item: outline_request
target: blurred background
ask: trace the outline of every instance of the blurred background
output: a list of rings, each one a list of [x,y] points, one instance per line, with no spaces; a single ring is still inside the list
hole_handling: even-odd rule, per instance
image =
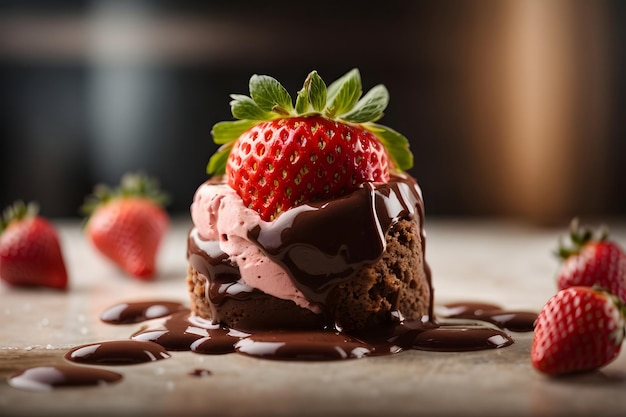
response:
[[[315,68],[328,83],[356,66],[360,69],[365,90],[381,82],[388,87],[392,98],[382,122],[408,136],[416,159],[412,173],[422,185],[428,216],[516,217],[538,225],[566,222],[574,215],[598,217],[626,215],[626,118],[623,113],[626,97],[625,2],[615,1],[580,1],[550,0],[422,2],[397,0],[378,3],[350,1],[187,1],[91,0],[36,1],[2,0],[0,4],[0,204],[3,208],[16,199],[39,201],[42,214],[51,217],[77,217],[80,204],[96,183],[116,184],[123,173],[140,169],[156,177],[172,197],[171,214],[186,216],[196,187],[207,178],[204,167],[215,148],[209,132],[214,122],[230,119],[229,93],[248,94],[247,81],[253,73],[273,75],[295,96],[308,72]]]

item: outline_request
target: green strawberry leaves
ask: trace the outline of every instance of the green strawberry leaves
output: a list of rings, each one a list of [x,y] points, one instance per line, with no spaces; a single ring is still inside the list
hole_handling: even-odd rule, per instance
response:
[[[255,74],[251,78],[249,82],[250,95],[259,108],[268,112],[275,112],[281,114],[289,114],[293,109],[292,98],[284,87],[275,79],[269,76]]]
[[[388,127],[372,123],[370,124],[364,124],[363,127],[376,135],[386,149],[388,154],[399,170],[409,170],[413,165],[413,154],[410,152],[408,139],[403,135]]]
[[[10,223],[22,220],[28,217],[34,217],[38,214],[39,208],[38,204],[34,202],[30,202],[26,204],[21,200],[17,200],[11,206],[6,207],[0,218],[0,234],[4,232]]]
[[[230,104],[231,106],[231,111],[234,117],[241,120],[267,120],[271,118],[271,113],[260,108],[258,104],[250,97],[243,95],[234,94],[230,96],[233,99]]]
[[[376,135],[384,146],[398,170],[407,170],[413,166],[413,156],[410,151],[408,139],[393,129],[373,123],[382,118],[389,101],[389,91],[382,85],[376,85],[362,97],[362,85],[359,70],[353,69],[327,87],[325,83],[316,71],[309,73],[302,88],[297,94],[294,106],[292,98],[285,88],[275,78],[265,75],[253,75],[249,82],[250,96],[235,94],[231,95],[232,100],[230,104],[233,117],[238,120],[220,122],[214,125],[211,132],[215,143],[221,146],[210,159],[207,165],[207,174],[212,175],[225,173],[226,163],[234,142],[245,131],[259,123],[280,118],[303,116],[318,114],[340,122],[358,124]]]
[[[118,198],[137,197],[141,197],[152,201],[159,206],[164,206],[168,204],[170,200],[169,195],[161,190],[159,181],[154,177],[150,177],[145,172],[127,172],[121,177],[120,184],[116,187],[111,187],[105,184],[96,184],[92,193],[86,197],[84,203],[80,209],[81,213],[89,217],[95,212],[98,207],[111,201]]]
[[[598,242],[608,240],[609,234],[608,227],[604,224],[595,230],[591,229],[590,227],[581,225],[579,220],[576,216],[570,223],[569,238],[569,244],[565,243],[561,240],[559,240],[559,244],[555,254],[560,259],[564,260],[571,256],[579,253],[589,242]]]
[[[384,110],[387,106],[389,101],[389,95],[387,89],[382,85],[378,85],[373,88],[360,100],[354,105],[351,111],[341,116],[343,120],[354,123],[360,123],[373,122],[381,118]]]

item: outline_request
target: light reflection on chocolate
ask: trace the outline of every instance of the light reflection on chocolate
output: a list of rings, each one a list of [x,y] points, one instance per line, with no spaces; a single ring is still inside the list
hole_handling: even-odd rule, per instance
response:
[[[47,391],[58,388],[93,386],[104,386],[118,382],[122,379],[122,375],[108,370],[90,367],[84,367],[69,365],[56,365],[52,366],[42,366],[30,368],[16,373],[10,376],[8,380],[9,385],[16,388],[33,391]]]
[[[181,303],[168,301],[150,301],[148,302],[139,302],[119,303],[108,308],[101,314],[100,318],[103,322],[113,324],[129,324],[142,322],[151,319],[163,317],[167,316],[177,311],[186,309]]]
[[[447,352],[458,352],[502,348],[514,343],[512,337],[503,331],[507,328],[501,325],[517,321],[513,317],[519,317],[518,323],[532,323],[532,313],[508,312],[499,307],[495,306],[501,314],[511,315],[509,319],[498,325],[498,321],[481,323],[480,318],[475,318],[474,322],[460,324],[451,319],[443,318],[441,323],[413,321],[393,322],[387,325],[348,334],[333,330],[270,330],[250,332],[242,332],[197,317],[188,311],[176,313],[155,328],[145,328],[131,336],[136,340],[148,340],[161,344],[168,350],[188,350],[202,354],[221,354],[234,352],[259,358],[281,360],[328,360],[351,359],[392,354],[407,350],[423,350]],[[472,310],[474,303],[459,303],[455,307]]]
[[[499,306],[491,304],[471,302],[472,303],[454,303],[446,304],[439,314],[440,317],[454,318],[458,318],[483,321],[491,323],[501,328],[516,332],[528,332],[533,331],[535,321],[537,317],[537,313],[526,311],[514,311],[504,310]]]
[[[70,361],[95,365],[126,365],[170,358],[168,351],[191,351],[201,354],[216,354],[237,353],[258,358],[279,360],[320,361],[342,360],[394,354],[408,350],[422,350],[444,352],[459,352],[503,348],[513,343],[513,339],[503,330],[515,322],[514,331],[531,331],[536,314],[528,312],[510,312],[494,305],[471,303],[447,304],[448,317],[472,317],[473,323],[458,324],[449,318],[443,318],[441,325],[434,321],[403,321],[350,334],[333,330],[263,331],[249,333],[229,328],[195,316],[187,309],[181,309],[164,318],[161,325],[143,328],[132,335],[132,339],[124,341],[110,341],[75,347],[66,353],[65,358]],[[15,373],[8,378],[9,385],[15,388],[30,390],[50,390],[63,387],[90,386],[104,387],[122,380],[121,374],[98,368],[69,365],[55,365],[30,368]],[[212,375],[209,370],[197,369],[188,374],[196,377]],[[507,316],[506,320],[495,320],[492,316]],[[113,320],[110,324],[123,324],[125,321]],[[482,318],[487,318],[488,325],[481,324]],[[146,320],[152,320],[149,315],[141,314]],[[155,301],[153,305],[162,305],[163,301]],[[146,301],[143,306],[149,308],[151,303]]]
[[[289,275],[295,287],[322,313],[316,321],[320,323],[319,328],[334,328],[337,323],[342,327],[336,315],[336,300],[330,296],[337,287],[348,280],[359,270],[380,260],[386,248],[386,234],[400,219],[415,221],[417,232],[416,240],[420,242],[423,264],[418,275],[424,276],[428,290],[421,313],[427,321],[432,318],[433,295],[430,269],[425,259],[424,207],[420,189],[415,179],[407,175],[393,175],[388,183],[376,184],[366,183],[360,188],[344,196],[327,201],[311,202],[290,209],[270,223],[263,223],[249,231],[248,238],[257,245],[268,258],[282,267]],[[220,322],[227,313],[220,311],[230,300],[248,301],[263,293],[241,284],[238,266],[232,263],[228,255],[212,242],[201,240],[195,228],[189,233],[187,256],[189,264],[206,282],[205,291],[212,318]],[[268,328],[283,321],[280,310],[270,315],[257,309],[247,314],[262,318],[267,323],[257,323],[261,327]],[[399,308],[400,296],[387,296],[392,305],[387,314],[405,314]],[[312,319],[303,314],[301,327],[311,327]],[[253,310],[255,302],[245,305]]]
[[[120,340],[118,341],[109,341],[79,346],[72,349],[65,354],[65,359],[75,363],[99,365],[126,365],[143,363],[166,359],[171,357],[164,347],[158,344],[150,342],[144,342],[129,340]]]

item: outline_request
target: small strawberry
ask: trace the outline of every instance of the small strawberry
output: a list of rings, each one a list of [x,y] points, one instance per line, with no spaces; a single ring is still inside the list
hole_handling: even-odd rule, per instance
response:
[[[327,87],[316,71],[310,73],[298,94],[294,108],[291,96],[277,80],[268,76],[253,75],[249,82],[250,96],[232,95],[231,108],[233,116],[239,120],[216,123],[212,130],[215,142],[222,146],[210,160],[206,170],[210,174],[226,174],[229,184],[238,194],[249,208],[257,211],[265,221],[272,220],[288,209],[307,202],[331,199],[347,194],[367,182],[385,183],[389,180],[390,170],[404,170],[412,166],[412,156],[408,148],[408,140],[396,131],[373,122],[381,118],[389,100],[388,91],[383,85],[375,86],[361,98],[361,79],[358,70],[354,69]]]
[[[86,226],[87,237],[100,252],[132,276],[146,280],[152,279],[156,271],[156,257],[160,244],[169,224],[169,218],[162,206],[166,198],[159,192],[157,182],[140,174],[126,174],[122,178],[120,187],[114,190],[102,185],[96,186],[93,196],[88,198],[83,210],[89,217]]]
[[[618,356],[624,336],[624,306],[611,294],[588,287],[571,287],[560,291],[548,301],[538,316],[535,326],[535,333],[531,351],[531,362],[536,369],[548,375],[557,375],[594,370],[607,365]]]
[[[605,289],[618,297],[622,302],[626,304],[626,254],[618,244],[608,239],[608,231],[605,227],[595,233],[588,228],[580,226],[577,219],[573,219],[570,232],[571,247],[567,247],[561,244],[557,253],[563,262],[557,274],[557,288],[562,289],[574,286],[598,286]]]
[[[48,221],[37,214],[37,207],[32,203],[26,206],[23,202],[19,201],[12,206],[6,209],[3,220],[0,220],[0,279],[11,285],[20,286],[36,286],[47,287],[64,290],[67,286],[68,278],[57,232],[54,226]]]

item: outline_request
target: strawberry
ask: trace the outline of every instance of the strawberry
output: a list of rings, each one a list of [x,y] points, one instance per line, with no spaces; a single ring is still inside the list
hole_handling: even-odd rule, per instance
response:
[[[156,257],[160,244],[169,224],[169,218],[162,205],[165,201],[165,195],[159,192],[157,182],[141,174],[127,174],[122,177],[120,188],[112,190],[103,185],[96,186],[93,196],[89,197],[82,209],[89,217],[86,226],[86,236],[102,254],[132,276],[146,280],[152,279],[156,272]]]
[[[68,282],[67,272],[63,257],[57,232],[54,226],[47,220],[37,214],[37,206],[31,203],[27,207],[23,202],[19,201],[5,210],[3,222],[0,219],[0,279],[11,285],[20,286],[39,286],[65,290]]]
[[[210,160],[206,170],[210,175],[225,174],[229,184],[239,195],[246,206],[258,212],[263,220],[270,221],[288,209],[307,202],[331,199],[344,195],[369,182],[386,183],[389,179],[390,171],[408,169],[412,164],[412,156],[408,148],[408,140],[396,131],[373,122],[381,118],[389,100],[388,91],[383,85],[375,86],[362,97],[360,73],[354,69],[327,87],[316,71],[310,73],[298,95],[294,106],[291,96],[277,80],[269,76],[253,75],[249,82],[250,96],[232,95],[231,108],[233,116],[239,120],[216,123],[212,130],[215,142],[222,146]]]
[[[560,291],[548,301],[538,316],[535,325],[535,333],[531,351],[531,362],[536,369],[548,375],[558,375],[577,372],[590,371],[605,366],[618,356],[624,336],[624,306],[611,294],[588,287],[571,287]]]
[[[626,255],[618,244],[608,239],[608,231],[605,227],[595,233],[588,228],[580,226],[577,219],[573,219],[571,226],[570,235],[571,247],[561,244],[557,253],[563,262],[557,274],[557,288],[562,289],[574,286],[598,286],[605,289],[618,297],[622,303],[626,303]]]

